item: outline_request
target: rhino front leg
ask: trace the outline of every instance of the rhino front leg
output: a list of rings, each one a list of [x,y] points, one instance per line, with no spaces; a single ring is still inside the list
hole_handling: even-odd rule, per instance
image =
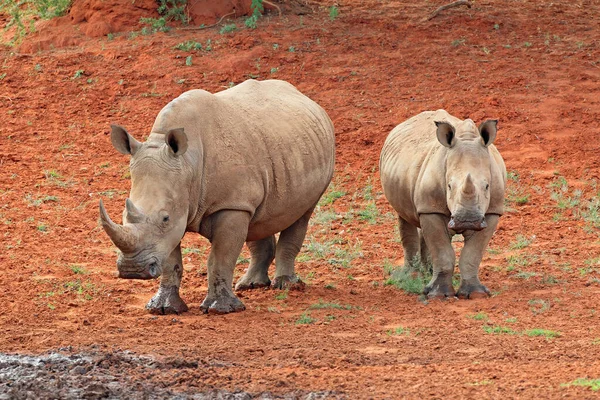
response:
[[[223,314],[245,310],[245,306],[232,291],[233,273],[239,255],[247,235],[250,216],[248,212],[227,210],[219,212],[212,217],[211,226],[212,233],[211,240],[211,250],[208,260],[208,291],[207,296],[200,307],[204,313]]]
[[[274,235],[272,235],[264,239],[256,241],[246,242],[251,254],[250,266],[244,275],[238,281],[235,287],[236,291],[251,289],[270,286],[271,282],[268,276],[268,269],[275,256],[275,251],[276,243]]]
[[[152,314],[179,314],[188,311],[188,307],[179,295],[179,290],[183,272],[183,266],[180,245],[173,251],[163,265],[160,285],[158,291],[147,304],[146,307]]]
[[[304,284],[295,273],[294,263],[296,257],[299,253],[306,234],[309,220],[313,210],[311,209],[292,225],[280,233],[279,239],[276,248],[276,270],[274,280],[272,286],[278,289],[304,289]]]
[[[433,266],[433,274],[430,282],[424,289],[423,293],[430,298],[436,298],[453,297],[455,294],[452,284],[452,278],[454,270],[456,256],[451,243],[451,236],[447,229],[448,218],[440,214],[421,214],[420,219],[421,227],[424,239],[431,255]]]
[[[479,268],[483,255],[499,221],[499,215],[489,214],[485,218],[488,227],[480,231],[469,231],[464,235],[465,243],[459,261],[459,268],[461,276],[461,283],[457,293],[458,298],[482,298],[490,296],[489,290],[479,281]]]

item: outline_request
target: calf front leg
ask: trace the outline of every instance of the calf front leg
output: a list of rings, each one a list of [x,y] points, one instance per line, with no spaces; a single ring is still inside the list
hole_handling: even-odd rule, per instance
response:
[[[160,285],[158,291],[147,304],[146,307],[152,314],[179,314],[188,311],[188,307],[179,295],[179,290],[183,272],[183,266],[180,245],[178,245],[169,256],[163,265]]]
[[[431,281],[424,289],[423,293],[430,298],[436,298],[453,297],[455,294],[452,284],[452,278],[454,270],[456,256],[451,243],[451,236],[447,229],[448,218],[440,214],[421,214],[420,221],[423,236],[427,247],[430,253],[433,266],[433,273]]]
[[[208,260],[208,294],[200,307],[204,313],[222,314],[246,310],[245,307],[233,292],[232,286],[233,280],[233,273],[237,260],[247,236],[250,219],[250,214],[242,211],[225,210],[213,215],[211,223],[211,250]]]
[[[491,296],[489,290],[479,281],[479,268],[483,255],[499,221],[499,215],[491,214],[485,217],[487,228],[480,231],[469,231],[464,235],[465,243],[459,261],[459,268],[461,276],[461,283],[457,293],[458,298],[479,298]]]

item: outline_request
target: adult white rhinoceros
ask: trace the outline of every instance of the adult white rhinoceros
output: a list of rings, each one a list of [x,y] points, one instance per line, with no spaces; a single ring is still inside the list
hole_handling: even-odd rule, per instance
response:
[[[180,242],[186,231],[198,232],[212,243],[208,262],[208,293],[200,308],[205,312],[224,313],[245,310],[244,305],[232,291],[233,272],[243,244],[247,242],[252,258],[247,273],[237,281],[236,290],[269,286],[268,268],[275,257],[276,268],[273,286],[281,289],[299,281],[294,272],[294,260],[301,248],[312,211],[330,182],[334,169],[334,130],[331,120],[322,108],[287,82],[274,80],[262,81],[249,80],[233,88],[214,94],[201,90],[189,90],[166,105],[159,113],[146,142],[140,143],[119,126],[112,125],[111,139],[115,149],[124,154],[130,154],[131,190],[123,215],[123,225],[112,222],[101,201],[100,214],[103,227],[113,242],[121,251],[117,263],[120,278],[151,279],[162,275],[159,290],[146,306],[152,313],[181,313],[188,309],[178,293],[183,272]],[[274,234],[281,232],[277,244]]]
[[[423,292],[430,297],[455,296],[452,280],[455,263],[455,253],[451,244],[451,237],[456,234],[463,234],[465,242],[459,261],[461,283],[456,296],[463,298],[486,297],[490,292],[479,280],[478,273],[482,256],[503,212],[506,171],[503,159],[493,144],[497,130],[497,120],[487,120],[478,127],[469,119],[463,121],[442,110],[424,112],[411,118],[394,128],[385,141],[380,158],[380,176],[385,195],[399,216],[399,227],[405,259],[405,268],[410,268],[412,260],[430,253],[433,266],[433,277]]]

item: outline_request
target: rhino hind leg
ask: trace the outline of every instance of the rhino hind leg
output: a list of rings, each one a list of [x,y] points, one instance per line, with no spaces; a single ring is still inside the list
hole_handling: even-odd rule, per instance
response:
[[[446,229],[447,222],[444,216],[439,214],[422,214],[420,220],[423,235],[428,249],[431,255],[432,265],[432,279],[424,289],[423,293],[430,298],[439,298],[454,297],[455,293],[452,283],[452,279],[456,258],[454,250],[451,243],[451,237]]]
[[[300,290],[304,289],[305,285],[295,273],[294,263],[296,257],[300,251],[305,237],[310,217],[312,214],[313,208],[303,215],[302,217],[289,227],[281,232],[276,248],[276,268],[275,277],[271,287],[278,289],[293,289]]]
[[[418,228],[410,224],[399,216],[399,231],[403,249],[404,257],[404,270],[411,270],[418,269],[420,242]]]
[[[147,304],[146,308],[150,313],[163,315],[168,314],[179,314],[188,311],[188,307],[178,294],[183,273],[180,245],[178,245],[176,249],[172,252],[163,265],[163,269],[161,277],[161,282],[158,291]]]
[[[485,251],[498,223],[499,215],[486,215],[487,228],[477,232],[472,231],[465,235],[465,244],[462,250],[459,262],[459,268],[461,276],[461,283],[457,293],[457,297],[465,299],[486,298],[491,295],[489,290],[479,281],[479,267]]]
[[[228,210],[224,210],[212,216],[212,226],[211,249],[208,260],[208,293],[200,307],[204,313],[215,314],[223,314],[245,310],[245,306],[234,293],[232,288],[234,271],[238,257],[244,244],[250,219],[248,212]]]
[[[257,241],[246,242],[251,254],[250,266],[246,272],[238,281],[235,287],[235,291],[239,291],[264,287],[269,287],[271,282],[268,276],[268,270],[275,256],[276,241],[274,235],[268,237]]]

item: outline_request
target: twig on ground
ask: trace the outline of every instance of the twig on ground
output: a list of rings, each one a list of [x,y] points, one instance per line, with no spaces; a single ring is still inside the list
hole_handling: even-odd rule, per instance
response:
[[[462,5],[466,5],[469,8],[473,7],[472,6],[472,2],[468,0],[458,0],[451,3],[442,6],[435,10],[431,15],[424,20],[428,21],[434,18],[443,11],[448,9],[450,8],[457,7]]]
[[[219,20],[219,21],[214,24],[206,26],[192,27],[184,27],[180,29],[184,30],[199,30],[211,28],[219,25],[223,20],[225,18],[236,13],[235,9],[234,11],[231,12],[222,16]]]
[[[266,0],[262,0],[262,3],[265,4],[269,5],[277,9],[278,13],[280,18],[282,16],[282,12],[280,7],[277,5],[271,2]]]

